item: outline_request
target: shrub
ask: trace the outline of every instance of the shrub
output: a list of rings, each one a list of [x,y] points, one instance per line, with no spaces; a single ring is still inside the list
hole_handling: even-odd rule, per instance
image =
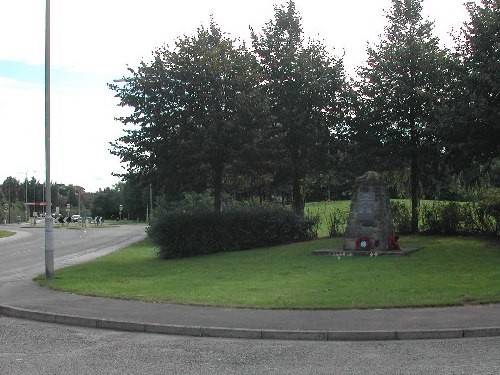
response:
[[[465,217],[463,205],[455,202],[432,202],[432,204],[421,205],[421,232],[429,234],[454,234],[463,233],[465,228],[464,221]]]
[[[491,188],[489,189],[480,189],[472,192],[471,202],[464,205],[465,227],[467,232],[473,233],[477,233],[500,236],[500,188]]]
[[[344,235],[346,227],[346,224],[349,213],[337,208],[331,211],[328,218],[329,236],[332,237],[340,237]]]
[[[390,202],[393,218],[393,224],[395,233],[402,234],[411,234],[411,214],[410,207],[406,204],[402,202],[396,201],[392,201]]]
[[[316,237],[318,218],[312,218],[300,217],[288,209],[277,206],[262,207],[258,206],[243,206],[231,208],[220,213],[204,208],[194,209],[187,211],[174,210],[158,207],[155,211],[148,229],[148,234],[156,245],[158,249],[158,255],[161,259],[189,257],[193,256],[248,249],[306,240]]]

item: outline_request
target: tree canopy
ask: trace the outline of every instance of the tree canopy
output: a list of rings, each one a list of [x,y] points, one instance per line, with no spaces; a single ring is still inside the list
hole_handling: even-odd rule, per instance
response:
[[[302,20],[292,0],[274,7],[274,16],[259,30],[251,29],[251,48],[223,32],[212,19],[208,27],[200,27],[195,34],[179,37],[172,48],[166,46],[155,49],[151,61],[141,61],[137,68],[129,68],[129,75],[110,85],[123,106],[131,108],[131,114],[118,118],[124,126],[124,135],[111,144],[111,152],[119,156],[126,166],[122,177],[136,189],[145,189],[151,183],[155,188],[155,194],[174,199],[192,191],[200,193],[209,191],[214,197],[214,208],[220,211],[223,192],[241,197],[252,195],[283,197],[296,213],[303,214],[306,197],[331,198],[332,187],[336,196],[347,196],[355,175],[371,169],[382,171],[388,178],[394,196],[412,198],[412,228],[417,231],[420,196],[439,198],[443,191],[450,197],[464,196],[464,180],[485,183],[476,177],[486,170],[494,173],[499,155],[499,31],[499,1],[491,0],[467,4],[470,19],[465,25],[454,52],[440,47],[439,39],[433,35],[433,23],[422,16],[423,0],[392,0],[392,6],[386,13],[387,25],[378,42],[369,46],[366,65],[359,68],[356,80],[348,81],[345,76],[342,58],[336,57],[318,40],[306,39],[302,26]],[[450,190],[463,192],[453,196]],[[472,171],[464,172],[468,164]]]
[[[496,0],[482,0],[481,4],[471,3],[466,4],[470,19],[465,23],[457,40],[456,66],[454,77],[454,88],[452,101],[450,105],[452,114],[448,123],[444,125],[445,140],[450,144],[450,156],[460,161],[459,169],[474,162],[486,162],[500,156],[500,97],[500,3]]]
[[[260,95],[259,78],[256,60],[242,45],[237,46],[235,41],[224,35],[213,20],[208,30],[201,26],[195,36],[185,36],[178,39],[173,50],[163,47],[155,51],[155,60],[151,63],[142,62],[138,70],[129,69],[134,76],[126,81],[126,86],[111,85],[121,100],[121,105],[131,106],[135,109],[131,115],[120,119],[125,125],[131,125],[126,134],[113,144],[113,152],[129,163],[128,176],[141,175],[147,180],[161,181],[176,194],[190,188],[196,190],[198,183],[213,188],[215,199],[215,209],[220,210],[223,179],[226,168],[235,162],[252,143],[255,137],[257,123],[265,110],[265,102]]]
[[[341,59],[333,58],[319,41],[310,40],[305,46],[300,17],[297,13],[293,1],[289,1],[285,7],[276,6],[274,19],[268,22],[260,35],[252,31],[253,45],[262,70],[264,79],[263,83],[269,100],[272,129],[271,139],[274,140],[277,153],[283,162],[282,166],[291,180],[294,212],[302,214],[304,209],[303,185],[302,181],[307,174],[325,168],[328,155],[329,141],[341,114],[339,97],[344,83],[344,72]]]

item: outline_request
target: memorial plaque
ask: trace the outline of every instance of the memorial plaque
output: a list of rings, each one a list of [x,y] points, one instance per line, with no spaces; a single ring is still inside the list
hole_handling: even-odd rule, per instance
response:
[[[375,198],[375,192],[358,192],[357,212],[358,220],[369,221],[374,220]]]

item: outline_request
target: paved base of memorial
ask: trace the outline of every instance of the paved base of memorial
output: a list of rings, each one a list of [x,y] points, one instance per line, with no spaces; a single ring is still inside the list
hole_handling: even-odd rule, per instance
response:
[[[413,253],[421,249],[419,248],[406,248],[398,250],[384,251],[379,250],[375,249],[365,250],[360,250],[350,251],[339,248],[337,249],[325,249],[312,251],[314,255],[340,256],[401,256],[405,256]]]

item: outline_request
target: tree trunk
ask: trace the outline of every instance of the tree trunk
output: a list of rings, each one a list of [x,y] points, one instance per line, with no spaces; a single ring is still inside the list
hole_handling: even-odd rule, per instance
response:
[[[415,154],[411,161],[411,222],[411,233],[418,233],[418,218],[419,196],[419,173],[418,158]]]
[[[409,120],[411,128],[411,141],[413,148],[411,152],[411,169],[410,173],[411,185],[411,232],[414,233],[418,233],[418,222],[419,200],[419,184],[420,180],[419,169],[419,139],[416,127],[416,123],[414,115],[415,111],[413,107],[411,107],[410,112],[410,116]]]
[[[292,204],[293,210],[297,215],[304,216],[304,205],[305,207],[304,201],[301,190],[301,179],[299,173],[299,166],[296,160],[292,161],[293,165],[292,190],[292,200],[293,200]]]
[[[221,212],[222,208],[222,198],[221,200],[222,192],[222,183],[224,164],[222,163],[216,163],[213,165],[214,171],[213,169],[214,174],[213,177],[214,199],[214,210],[217,212]]]

